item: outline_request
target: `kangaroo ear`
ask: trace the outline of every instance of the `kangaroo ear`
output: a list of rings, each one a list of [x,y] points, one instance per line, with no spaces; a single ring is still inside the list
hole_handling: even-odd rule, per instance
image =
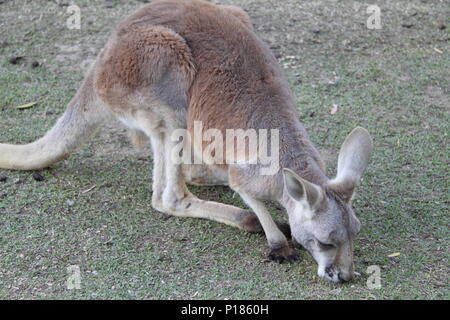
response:
[[[293,171],[284,167],[283,171],[284,183],[288,193],[294,200],[298,201],[307,200],[307,201],[311,208],[316,208],[324,199],[324,193],[321,187],[314,184],[302,178]]]
[[[367,130],[361,127],[357,127],[348,135],[341,147],[338,160],[337,174],[336,178],[331,181],[329,185],[332,189],[339,193],[345,201],[350,201],[355,188],[360,181],[362,175],[368,165],[373,148],[372,138]]]

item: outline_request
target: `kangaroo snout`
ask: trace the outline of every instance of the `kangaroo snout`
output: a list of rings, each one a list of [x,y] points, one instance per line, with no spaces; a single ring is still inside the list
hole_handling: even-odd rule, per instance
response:
[[[340,283],[350,281],[355,277],[355,273],[351,270],[346,270],[335,265],[328,265],[330,266],[323,267],[319,266],[318,273],[319,277],[323,278],[326,280],[331,281],[336,283]]]

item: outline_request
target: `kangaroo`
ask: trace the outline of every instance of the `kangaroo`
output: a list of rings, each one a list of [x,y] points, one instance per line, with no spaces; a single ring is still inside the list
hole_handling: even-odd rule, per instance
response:
[[[351,207],[352,194],[368,164],[372,149],[372,140],[367,130],[359,127],[353,130],[345,140],[339,154],[336,178],[330,179],[326,176],[324,163],[298,118],[296,103],[283,73],[269,47],[255,35],[248,14],[238,7],[219,5],[200,0],[164,0],[146,5],[122,22],[111,36],[88,72],[81,87],[70,102],[64,114],[44,136],[33,143],[22,145],[0,144],[0,167],[8,169],[33,170],[47,167],[67,156],[94,134],[97,128],[112,115],[125,124],[133,132],[133,140],[138,144],[150,143],[153,156],[152,208],[167,214],[182,217],[207,218],[251,232],[264,231],[270,248],[269,258],[280,263],[297,261],[299,256],[289,244],[286,236],[272,218],[263,201],[268,200],[277,202],[286,210],[293,240],[308,250],[318,263],[318,276],[334,282],[348,281],[354,277],[353,241],[360,228],[360,223]],[[179,143],[170,137],[175,130],[185,129],[192,134],[197,121],[202,123],[204,131],[211,128],[224,133],[228,129],[278,129],[279,149],[279,170],[271,175],[260,175],[261,163],[184,164],[174,162],[170,153]],[[187,188],[186,182],[197,184],[226,184],[241,197],[251,210],[196,198]],[[204,142],[189,141],[196,153]]]

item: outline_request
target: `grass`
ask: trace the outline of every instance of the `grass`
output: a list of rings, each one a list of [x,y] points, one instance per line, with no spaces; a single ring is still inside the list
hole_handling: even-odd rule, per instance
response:
[[[281,265],[264,262],[268,250],[263,236],[249,234],[211,221],[170,217],[153,210],[150,205],[151,157],[131,148],[121,127],[111,125],[67,160],[40,172],[46,178],[43,182],[34,181],[31,172],[0,170],[0,174],[8,177],[7,182],[0,182],[0,298],[65,299],[226,299],[449,299],[449,221],[448,146],[450,99],[450,69],[448,7],[438,1],[427,5],[417,2],[418,14],[406,16],[400,1],[393,5],[381,1],[386,17],[382,30],[371,34],[366,30],[358,32],[351,28],[323,29],[311,44],[295,45],[290,41],[283,42],[280,21],[263,2],[257,7],[258,1],[228,1],[246,7],[254,20],[256,31],[270,43],[273,32],[278,33],[282,64],[291,54],[301,57],[289,65],[283,64],[298,100],[299,114],[313,140],[326,155],[332,176],[339,147],[348,132],[357,125],[365,126],[374,137],[375,148],[370,167],[365,175],[354,205],[363,227],[355,245],[356,269],[364,276],[352,282],[342,285],[329,284],[317,278],[314,260],[302,250],[300,263]],[[42,135],[52,126],[80,85],[85,65],[94,58],[116,23],[143,3],[136,1],[121,3],[112,1],[113,8],[108,8],[103,1],[80,1],[83,27],[76,31],[65,29],[66,6],[50,1],[43,5],[34,2],[6,1],[0,5],[0,58],[0,142],[29,143]],[[192,188],[199,197],[242,206],[242,201],[226,188]],[[66,284],[69,265],[79,265],[81,272],[81,290],[68,290]],[[381,269],[381,289],[368,289],[366,267],[377,264]],[[398,27],[398,22],[406,17],[414,22],[412,29]],[[39,103],[30,109],[18,110],[13,107],[35,101]],[[282,10],[297,2],[287,1],[275,14],[293,14]],[[351,38],[354,44],[352,48],[341,47],[342,39]],[[349,19],[343,8],[334,19]],[[24,56],[17,64],[11,64],[9,58]],[[332,104],[338,105],[338,113],[330,114]],[[388,258],[393,252],[401,252],[399,257]],[[32,68],[32,61],[38,61],[41,66]],[[279,220],[283,214],[273,210]],[[326,17],[314,17],[322,22]],[[258,31],[260,26],[270,31]]]

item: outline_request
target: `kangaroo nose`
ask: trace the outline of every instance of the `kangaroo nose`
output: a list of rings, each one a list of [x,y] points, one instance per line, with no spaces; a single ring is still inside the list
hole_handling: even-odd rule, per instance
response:
[[[338,276],[339,281],[343,282],[344,281],[348,281],[352,279],[353,277],[354,276],[350,273],[346,273],[340,272],[339,271]]]

